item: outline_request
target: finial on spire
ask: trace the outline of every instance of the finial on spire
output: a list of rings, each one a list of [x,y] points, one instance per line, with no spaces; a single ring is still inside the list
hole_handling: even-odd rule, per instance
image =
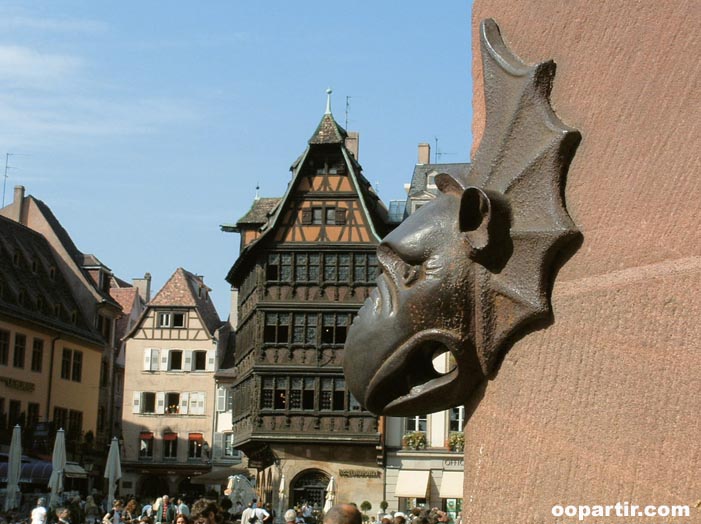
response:
[[[331,98],[332,90],[329,86],[326,91],[327,95],[327,101],[325,114],[331,114]]]
[[[259,189],[260,189],[259,183],[257,183],[256,187],[256,191],[255,195],[254,200],[257,201],[260,199],[259,193]]]

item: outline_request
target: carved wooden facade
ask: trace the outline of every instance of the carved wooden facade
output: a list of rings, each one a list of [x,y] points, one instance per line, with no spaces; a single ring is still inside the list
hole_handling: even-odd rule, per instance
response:
[[[357,311],[374,287],[378,269],[375,251],[380,238],[387,230],[386,210],[360,171],[360,166],[344,145],[345,133],[327,112],[323,118],[306,151],[292,168],[293,177],[286,194],[273,208],[258,213],[256,200],[246,219],[238,222],[235,230],[242,235],[242,253],[228,274],[228,280],[238,291],[239,319],[236,336],[236,358],[237,378],[233,395],[233,427],[236,447],[245,451],[252,463],[265,468],[274,457],[268,446],[274,443],[314,442],[377,445],[379,441],[377,418],[363,409],[346,389],[341,366],[343,347],[348,329]],[[260,206],[271,204],[269,199]]]

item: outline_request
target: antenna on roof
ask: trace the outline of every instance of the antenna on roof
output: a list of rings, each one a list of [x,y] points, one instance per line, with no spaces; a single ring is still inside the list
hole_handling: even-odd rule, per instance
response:
[[[325,114],[331,114],[331,98],[332,90],[329,86],[326,91],[327,95],[327,101]]]
[[[260,199],[259,193],[260,187],[258,182],[256,186],[256,191],[255,195],[254,200],[257,201]]]
[[[8,177],[8,169],[14,169],[14,167],[8,165],[9,159],[9,157],[15,155],[12,153],[7,152],[9,153],[6,153],[6,157],[3,182],[2,203],[2,207],[6,206],[5,205],[6,188],[6,184]]]
[[[438,137],[434,136],[435,143],[434,162],[434,163],[438,164],[439,163],[442,156],[447,155],[452,155],[455,153],[450,153],[444,152],[439,150],[438,143],[439,142]]]
[[[346,96],[345,113],[345,123],[344,127],[347,131],[348,127],[348,119],[350,108],[350,101],[351,97],[350,96]]]

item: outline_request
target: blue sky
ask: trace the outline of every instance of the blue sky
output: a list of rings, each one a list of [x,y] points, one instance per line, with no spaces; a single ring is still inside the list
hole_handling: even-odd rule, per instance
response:
[[[238,255],[239,235],[222,233],[219,224],[236,222],[249,208],[259,182],[261,196],[282,196],[289,178],[289,166],[303,151],[325,109],[327,87],[333,88],[332,109],[337,122],[345,126],[346,97],[350,97],[348,129],[360,132],[360,164],[384,201],[404,198],[403,184],[409,182],[420,142],[438,143],[441,162],[468,162],[471,142],[470,7],[469,0],[418,1],[401,0],[342,2],[307,1],[105,2],[63,1],[52,2],[4,1],[0,8],[0,169],[4,169],[5,153],[11,153],[5,204],[12,200],[12,188],[19,183],[50,206],[83,252],[93,253],[125,281],[150,271],[156,291],[178,266],[205,276],[222,319],[229,314],[229,287],[223,278]]]

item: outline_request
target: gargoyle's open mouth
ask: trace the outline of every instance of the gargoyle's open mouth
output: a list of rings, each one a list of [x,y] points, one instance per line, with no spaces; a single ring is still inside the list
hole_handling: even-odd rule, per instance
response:
[[[434,358],[442,353],[455,351],[457,341],[454,335],[441,330],[431,329],[416,334],[396,350],[381,366],[370,381],[365,398],[365,406],[373,412],[400,416],[420,412],[425,402],[429,413],[436,404],[436,398],[445,394],[448,389],[453,389],[458,375],[458,366],[444,373],[439,372],[433,365]]]

